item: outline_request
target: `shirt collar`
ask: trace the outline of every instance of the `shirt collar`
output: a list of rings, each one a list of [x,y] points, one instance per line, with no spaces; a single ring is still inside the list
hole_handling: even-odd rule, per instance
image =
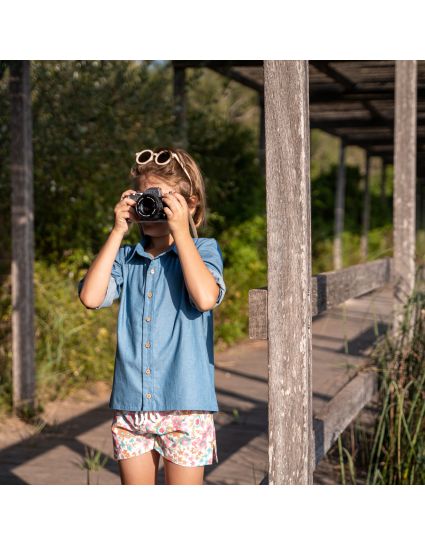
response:
[[[139,255],[151,258],[151,254],[150,254],[144,250],[148,242],[148,238],[143,234],[142,235],[140,241],[136,244],[130,254],[128,259],[131,259],[137,251]],[[178,255],[178,252],[177,247],[175,243],[173,243],[170,248],[169,248],[162,253],[165,253],[169,251],[172,250]]]

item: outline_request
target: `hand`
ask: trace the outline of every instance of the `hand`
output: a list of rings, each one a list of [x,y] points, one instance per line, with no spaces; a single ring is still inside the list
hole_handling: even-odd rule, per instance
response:
[[[182,234],[190,234],[189,225],[189,208],[185,198],[180,193],[173,191],[163,195],[164,211],[167,217],[169,228],[174,239]]]
[[[115,217],[115,224],[113,229],[123,235],[128,233],[130,224],[138,220],[135,212],[132,207],[136,205],[136,201],[125,196],[135,192],[133,189],[130,189],[121,194],[121,200],[117,203],[114,209]]]

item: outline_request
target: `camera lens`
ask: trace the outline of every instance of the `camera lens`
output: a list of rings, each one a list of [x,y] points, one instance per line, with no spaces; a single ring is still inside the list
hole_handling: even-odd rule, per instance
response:
[[[154,216],[157,211],[157,207],[156,202],[154,198],[148,195],[143,195],[139,200],[137,204],[137,209],[140,215],[146,217],[150,217]]]

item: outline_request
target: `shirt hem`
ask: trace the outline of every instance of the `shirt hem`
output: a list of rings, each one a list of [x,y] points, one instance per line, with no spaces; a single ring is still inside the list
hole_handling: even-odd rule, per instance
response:
[[[140,408],[140,406],[128,405],[123,405],[114,403],[110,403],[108,407],[112,410],[129,411],[155,411],[153,412],[161,411],[184,410],[194,410],[192,411],[201,410],[215,412],[220,412],[220,411],[217,405],[213,406],[195,406],[187,405],[169,406],[158,408],[159,407],[149,408]]]

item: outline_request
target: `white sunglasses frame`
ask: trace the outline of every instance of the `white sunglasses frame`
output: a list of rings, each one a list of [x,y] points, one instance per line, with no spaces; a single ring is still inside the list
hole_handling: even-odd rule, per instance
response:
[[[158,152],[153,152],[155,151],[149,149],[145,149],[136,153],[136,163],[143,166],[149,163],[150,161],[155,160],[155,163],[159,165],[159,166],[167,164],[171,161],[172,158],[176,159],[179,164],[185,173],[190,183],[190,189],[191,187],[190,195],[191,197],[193,188],[192,185],[192,181],[190,176],[181,161],[177,154],[167,149],[162,150]],[[161,163],[157,162],[157,156],[164,152],[170,153],[170,157],[168,161]],[[149,159],[143,163],[139,161],[139,157],[146,152],[150,152],[151,154]]]

